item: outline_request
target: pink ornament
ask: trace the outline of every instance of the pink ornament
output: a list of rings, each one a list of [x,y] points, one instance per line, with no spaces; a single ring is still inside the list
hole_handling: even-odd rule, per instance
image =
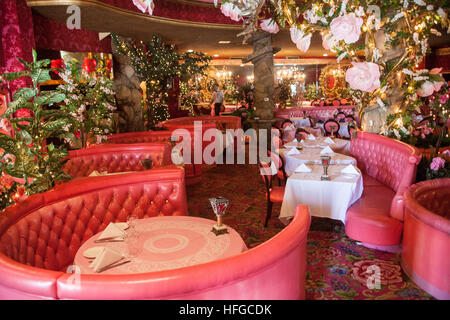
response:
[[[363,19],[359,17],[356,17],[354,13],[350,13],[350,14],[338,17],[332,20],[330,26],[332,34],[336,40],[344,40],[348,44],[354,43],[358,41],[360,37],[361,29],[363,23]]]
[[[270,19],[265,19],[264,21],[263,19],[260,25],[262,30],[266,31],[267,32],[275,34],[279,32],[279,28],[277,24],[274,20]]]
[[[345,79],[349,84],[352,89],[356,90],[360,90],[366,92],[372,92],[380,87],[380,72],[379,67],[377,64],[369,62],[353,62],[353,67],[347,70]]]

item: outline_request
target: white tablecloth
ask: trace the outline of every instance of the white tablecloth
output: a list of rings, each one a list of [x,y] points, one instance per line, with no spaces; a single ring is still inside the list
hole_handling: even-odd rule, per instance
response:
[[[323,167],[320,165],[309,165],[312,169],[312,173],[295,173],[287,179],[286,188],[279,218],[283,221],[288,221],[294,214],[297,205],[305,205],[309,207],[312,216],[323,217],[339,220],[345,223],[346,211],[351,205],[361,197],[363,190],[363,182],[362,175],[358,175],[342,174],[341,171],[346,165],[331,165],[328,169],[328,174],[332,180],[328,181],[321,181],[320,178],[323,173]]]
[[[287,154],[290,149],[280,149],[279,152],[281,156],[285,159],[285,171],[289,176],[299,165],[304,164],[309,165],[314,164],[321,165],[320,152],[323,150],[320,148],[303,148],[303,150],[299,150],[300,154],[294,155],[289,155]],[[330,163],[331,165],[338,164],[347,165],[351,164],[357,167],[357,161],[352,157],[337,153],[333,153],[335,154],[330,155],[331,159]]]
[[[311,127],[311,123],[309,118],[295,117],[289,119],[294,123],[297,128],[306,127]]]
[[[301,145],[302,147],[307,148],[319,148],[321,149],[327,146],[331,146],[329,147],[335,152],[340,153],[345,155],[349,155],[350,149],[350,145],[351,141],[337,138],[334,139],[334,144],[330,144],[325,142],[326,137],[316,137],[316,140],[310,140],[306,139],[302,140]],[[295,146],[297,145],[290,143],[288,143],[284,145],[287,146]]]

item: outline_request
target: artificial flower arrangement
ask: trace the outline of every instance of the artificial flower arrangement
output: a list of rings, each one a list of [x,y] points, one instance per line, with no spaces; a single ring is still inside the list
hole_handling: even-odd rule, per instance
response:
[[[62,141],[74,138],[73,134],[63,129],[74,121],[73,117],[61,109],[58,105],[66,98],[65,94],[54,90],[41,90],[40,84],[50,80],[50,70],[48,66],[51,60],[43,60],[37,61],[37,53],[33,50],[33,61],[29,62],[19,59],[24,66],[26,70],[1,75],[1,81],[12,81],[25,77],[29,82],[31,86],[19,88],[15,93],[5,112],[0,117],[0,204],[2,209],[32,194],[44,192],[54,187],[56,183],[72,178],[61,169],[68,155],[68,151]]]
[[[111,63],[91,58],[85,58],[82,64],[75,59],[66,64],[62,61],[52,63],[59,68],[56,71],[64,82],[56,89],[66,95],[65,104],[62,108],[72,115],[75,121],[63,128],[68,132],[75,132],[81,139],[81,147],[86,148],[90,134],[95,143],[99,144],[106,140],[108,134],[112,133],[113,115],[116,108],[113,88],[113,82],[110,78],[106,76],[111,70]],[[68,140],[66,142],[70,143],[72,141]]]
[[[427,168],[426,173],[426,180],[428,180],[440,178],[449,178],[450,176],[450,151],[446,150],[439,156],[434,157]]]
[[[373,109],[380,108],[386,112],[386,94],[398,84],[397,73],[413,71],[416,65],[420,63],[428,48],[428,39],[431,34],[442,35],[436,28],[448,26],[448,9],[443,1],[405,0],[345,0],[341,1],[329,0],[316,0],[304,1],[286,0],[282,1],[272,0],[256,0],[252,1],[236,0],[223,0],[220,4],[221,13],[236,21],[243,21],[244,30],[241,34],[245,43],[258,28],[271,33],[278,33],[281,27],[289,27],[291,39],[300,51],[305,52],[309,49],[313,32],[320,31],[324,49],[336,52],[338,63],[344,59],[349,59],[353,66],[346,71],[345,78],[350,87],[350,93],[357,104],[360,124],[367,108]],[[401,49],[397,55],[391,55]]]

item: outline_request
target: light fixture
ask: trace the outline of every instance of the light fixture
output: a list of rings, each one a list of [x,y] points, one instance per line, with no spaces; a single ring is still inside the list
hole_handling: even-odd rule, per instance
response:
[[[216,57],[220,56],[217,54],[212,55],[215,57]]]
[[[191,49],[187,50],[188,53],[192,53],[193,51],[194,50]]]
[[[222,44],[228,44],[232,42],[230,41],[228,41],[222,40],[217,43]]]
[[[323,56],[325,56],[325,57],[329,55],[326,53],[324,53]]]

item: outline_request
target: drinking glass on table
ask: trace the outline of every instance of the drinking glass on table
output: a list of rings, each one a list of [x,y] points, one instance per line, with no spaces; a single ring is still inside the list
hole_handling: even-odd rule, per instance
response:
[[[127,257],[130,258],[134,258],[140,253],[139,240],[139,233],[135,230],[130,228],[127,232],[125,237],[124,238],[125,242],[127,246]]]

